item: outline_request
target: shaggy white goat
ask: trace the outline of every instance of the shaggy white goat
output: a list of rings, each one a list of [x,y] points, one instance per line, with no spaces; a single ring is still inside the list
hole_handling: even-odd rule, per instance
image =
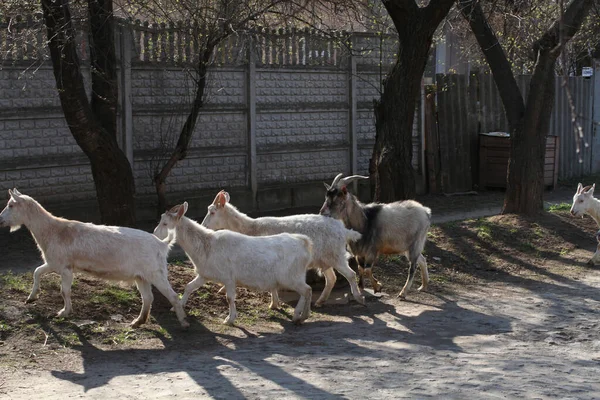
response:
[[[385,204],[374,203],[368,204],[363,204],[353,195],[347,191],[347,185],[357,179],[370,179],[359,175],[342,178],[343,174],[338,174],[331,185],[324,184],[327,190],[324,203],[320,211],[321,214],[342,220],[347,228],[356,230],[362,234],[362,238],[357,242],[349,243],[351,252],[357,259],[359,267],[359,283],[362,288],[363,275],[370,278],[375,293],[381,289],[381,285],[373,276],[371,269],[379,254],[404,254],[410,262],[408,277],[406,282],[398,297],[404,298],[407,292],[412,286],[416,265],[420,266],[422,281],[422,285],[418,290],[426,290],[428,283],[428,274],[426,260],[422,254],[431,220],[431,210],[417,202],[410,200]]]
[[[600,201],[592,196],[595,188],[595,184],[585,187],[579,182],[576,193],[573,198],[573,203],[570,211],[572,215],[579,217],[583,217],[584,214],[588,214],[595,220],[600,228]],[[599,242],[596,252],[588,262],[591,265],[600,265],[600,238],[597,233],[596,236]]]
[[[201,225],[216,230],[226,229],[252,236],[258,236],[271,235],[285,232],[303,234],[309,237],[313,242],[313,260],[309,268],[319,269],[325,277],[326,282],[325,287],[315,304],[316,308],[320,306],[328,299],[336,281],[335,269],[349,281],[354,300],[362,304],[366,303],[356,284],[356,274],[349,266],[345,255],[347,242],[360,240],[361,236],[358,232],[346,229],[340,221],[318,215],[309,214],[280,217],[265,217],[253,219],[249,217],[230,204],[230,195],[224,191],[219,191],[212,204],[208,206],[208,211]],[[277,291],[271,293],[272,297],[271,308],[277,308],[279,304]]]
[[[279,288],[286,288],[297,292],[301,296],[294,313],[293,322],[300,323],[309,317],[312,289],[306,282],[306,269],[312,259],[312,242],[307,236],[295,234],[282,234],[259,237],[253,237],[230,231],[212,231],[184,216],[189,205],[185,202],[163,214],[154,234],[163,240],[171,231],[175,230],[175,239],[194,264],[197,275],[186,287],[181,301],[184,306],[190,294],[202,286],[206,280],[214,281],[225,285],[229,307],[229,314],[223,323],[233,325],[237,315],[235,304],[236,285],[267,291],[275,291]]]
[[[0,214],[0,227],[9,226],[12,232],[24,225],[30,230],[42,255],[44,264],[36,269],[33,275],[33,289],[26,302],[37,300],[41,276],[49,272],[55,272],[61,276],[61,293],[64,300],[64,308],[58,313],[58,317],[66,317],[72,312],[71,297],[71,288],[74,271],[86,272],[99,278],[129,282],[135,281],[142,298],[142,308],[139,316],[131,323],[134,328],[148,321],[153,298],[151,285],[155,286],[173,305],[180,323],[185,328],[189,326],[177,295],[173,290],[167,278],[167,256],[170,246],[149,233],[139,230],[129,228],[97,225],[55,217],[29,196],[23,195],[16,189],[9,191],[10,198],[6,207]]]

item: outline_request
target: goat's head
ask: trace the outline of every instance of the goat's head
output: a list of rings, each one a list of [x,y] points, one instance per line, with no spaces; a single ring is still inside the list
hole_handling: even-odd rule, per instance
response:
[[[580,182],[578,185],[577,191],[573,198],[573,202],[572,206],[570,210],[571,214],[578,217],[583,215],[588,212],[593,206],[593,195],[595,184],[589,186],[583,187]]]
[[[329,216],[334,218],[341,219],[346,209],[348,201],[351,201],[350,195],[347,190],[347,185],[357,179],[370,179],[365,176],[355,175],[343,178],[341,173],[336,176],[331,185],[324,184],[327,190],[324,203],[320,210],[320,215]]]
[[[207,213],[201,224],[206,228],[214,230],[227,229],[229,228],[228,221],[228,210],[226,206],[229,202],[230,198],[229,194],[222,189],[216,196],[212,204],[211,203],[208,207]]]
[[[0,227],[10,227],[11,232],[18,230],[26,221],[28,213],[28,200],[32,200],[29,196],[23,195],[16,189],[8,190],[9,196],[10,196],[7,204],[0,214]]]
[[[183,204],[175,206],[161,215],[161,219],[158,225],[154,230],[154,235],[163,241],[168,235],[169,231],[175,229],[181,218],[184,216],[188,209],[188,203],[184,202]]]

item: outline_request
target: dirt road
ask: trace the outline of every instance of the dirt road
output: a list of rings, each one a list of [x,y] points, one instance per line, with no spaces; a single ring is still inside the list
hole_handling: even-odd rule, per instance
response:
[[[547,272],[543,282],[519,275],[510,281],[469,288],[449,297],[430,293],[413,296],[414,302],[401,302],[391,298],[371,299],[366,308],[355,304],[327,306],[324,311],[336,316],[333,321],[308,322],[303,326],[285,325],[281,333],[257,334],[243,330],[241,338],[193,329],[194,340],[202,340],[202,346],[194,346],[195,350],[186,350],[183,344],[193,332],[174,333],[161,349],[103,350],[86,343],[73,349],[70,356],[58,355],[50,370],[8,368],[0,379],[0,397],[12,399],[50,398],[190,398],[207,397],[228,399],[301,398],[321,399],[338,398],[372,399],[385,398],[597,398],[600,394],[600,270],[583,270],[579,276],[568,278]]]

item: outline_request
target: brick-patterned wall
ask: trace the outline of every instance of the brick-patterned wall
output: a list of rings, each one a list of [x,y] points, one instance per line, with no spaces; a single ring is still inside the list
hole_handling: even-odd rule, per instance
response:
[[[357,173],[366,174],[375,134],[372,104],[379,94],[381,76],[379,51],[373,38],[358,37],[355,48],[363,52],[357,56],[358,76],[351,76],[348,62],[337,62],[330,65],[266,65],[258,60],[251,82],[248,63],[211,67],[209,74],[206,103],[199,117],[187,157],[175,167],[167,181],[169,193],[190,194],[211,193],[221,188],[249,190],[251,183],[249,86],[255,89],[254,141],[256,156],[256,184],[259,188],[281,188],[316,183],[321,192],[321,181],[328,181],[339,172],[352,173],[351,142],[351,103],[356,101],[358,114],[354,116],[357,147]],[[44,202],[59,203],[74,200],[95,200],[95,192],[89,163],[71,135],[61,110],[51,66],[45,62],[34,73],[26,69],[26,62],[0,68],[0,192],[16,186]],[[186,118],[194,92],[194,77],[184,68],[134,58],[130,71],[133,168],[138,198],[154,198],[153,176],[176,139]],[[356,99],[349,98],[351,80],[356,82]],[[84,78],[89,92],[89,71],[84,69]],[[387,55],[394,45],[386,42],[384,48]]]

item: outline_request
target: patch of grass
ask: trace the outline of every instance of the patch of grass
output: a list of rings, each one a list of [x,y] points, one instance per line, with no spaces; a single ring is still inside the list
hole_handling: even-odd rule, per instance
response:
[[[139,297],[135,291],[131,290],[124,289],[120,287],[116,286],[109,286],[99,293],[95,294],[90,297],[90,302],[97,304],[115,304],[123,306],[131,306],[135,304]]]
[[[518,244],[518,249],[523,252],[533,252],[538,250],[536,248],[532,243],[525,241],[522,242]]]
[[[130,328],[125,329],[125,330],[118,332],[114,335],[104,339],[103,342],[105,344],[114,344],[118,345],[133,342],[137,340],[137,336],[136,331]]]
[[[564,203],[555,204],[551,204],[548,208],[549,213],[550,212],[565,211],[569,211],[571,207],[571,204],[562,202]]]
[[[71,347],[75,346],[80,345],[82,344],[80,340],[78,335],[74,332],[70,332],[72,333],[66,333],[63,335],[61,335],[62,343],[64,347]]]
[[[1,275],[0,276],[0,283],[8,289],[11,290],[20,292],[27,293],[31,284],[24,274],[14,274],[10,271],[6,273]]]
[[[187,259],[174,259],[169,261],[169,264],[177,266],[186,266],[187,264]]]
[[[434,282],[443,284],[448,282],[448,278],[446,276],[438,275],[430,275],[430,280]]]
[[[493,229],[492,228],[489,224],[481,222],[477,227],[477,237],[482,240],[486,240],[488,241],[492,240],[493,233]]]

